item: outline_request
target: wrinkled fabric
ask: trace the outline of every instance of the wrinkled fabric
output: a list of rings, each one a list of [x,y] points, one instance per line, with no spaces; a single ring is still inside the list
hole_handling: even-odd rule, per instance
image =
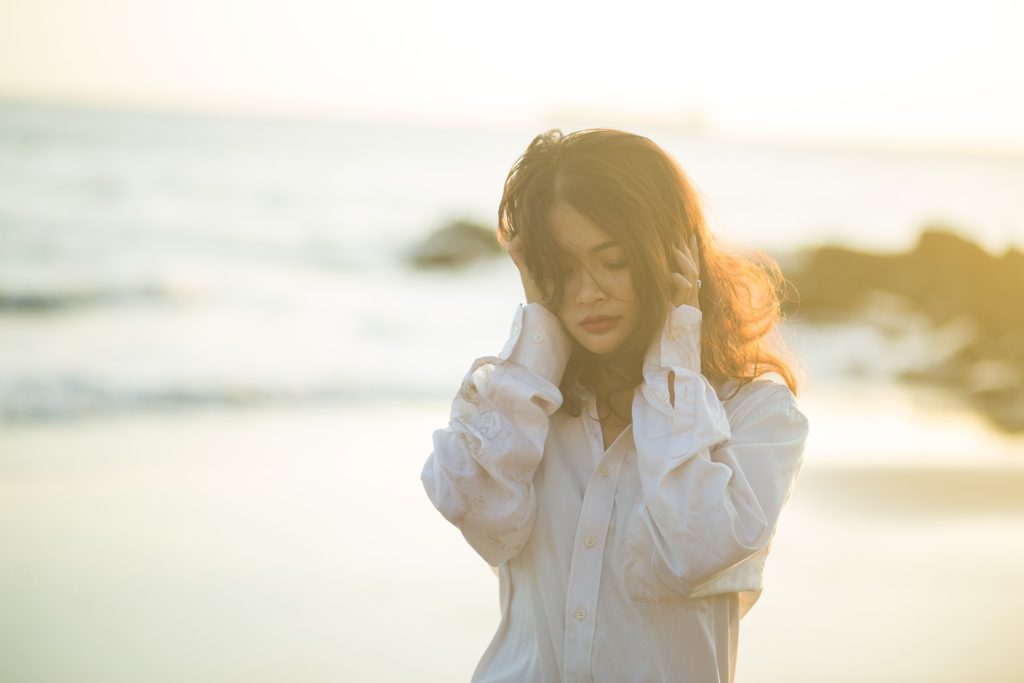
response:
[[[508,341],[498,356],[479,357],[472,363],[454,400],[448,427],[433,432],[433,449],[420,476],[431,503],[499,575],[500,625],[472,675],[473,683],[540,681],[578,683],[733,682],[740,620],[762,593],[764,566],[783,507],[793,491],[801,465],[809,426],[788,387],[775,375],[761,377],[734,392],[735,382],[716,388],[700,373],[700,310],[685,304],[672,310],[644,358],[643,383],[633,391],[632,421],[606,450],[592,392],[583,391],[583,414],[575,418],[563,410],[559,385],[571,352],[571,340],[556,316],[536,302],[517,309]]]

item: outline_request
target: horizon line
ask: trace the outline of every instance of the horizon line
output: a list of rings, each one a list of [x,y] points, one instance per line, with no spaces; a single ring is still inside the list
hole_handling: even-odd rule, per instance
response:
[[[977,141],[951,139],[909,138],[897,135],[868,135],[861,133],[835,133],[800,135],[779,131],[748,129],[729,130],[720,127],[699,107],[660,109],[645,115],[643,110],[616,109],[603,105],[586,106],[552,103],[518,117],[422,111],[413,116],[396,109],[293,104],[282,106],[251,102],[234,104],[166,99],[115,98],[0,92],[0,106],[42,107],[207,118],[238,118],[259,121],[302,122],[445,129],[510,130],[525,128],[616,127],[638,126],[673,134],[710,138],[741,144],[827,149],[993,157],[1003,159],[1024,158],[1024,141]],[[589,125],[599,118],[609,119],[603,126]]]

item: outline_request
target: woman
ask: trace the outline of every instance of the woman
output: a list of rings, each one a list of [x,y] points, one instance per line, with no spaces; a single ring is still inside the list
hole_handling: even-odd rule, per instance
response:
[[[519,269],[527,304],[517,309],[509,340],[500,354],[476,359],[453,402],[450,425],[433,433],[433,449],[420,479],[432,503],[500,575],[501,624],[473,674],[473,682],[571,682],[734,681],[739,620],[761,593],[764,564],[781,510],[792,491],[801,465],[808,424],[796,405],[794,367],[778,334],[780,272],[770,259],[751,260],[719,248],[705,226],[696,192],[677,163],[648,138],[606,128],[563,135],[556,129],[536,137],[510,171],[499,207],[499,237]]]

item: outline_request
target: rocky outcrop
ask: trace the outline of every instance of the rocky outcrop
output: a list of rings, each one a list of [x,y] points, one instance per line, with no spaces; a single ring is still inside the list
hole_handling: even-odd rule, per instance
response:
[[[905,253],[877,254],[830,246],[801,253],[785,273],[799,295],[787,298],[784,307],[791,317],[810,322],[871,314],[871,307],[881,293],[897,297],[925,314],[934,324],[936,340],[956,338],[947,355],[932,365],[903,373],[902,380],[942,384],[959,392],[1003,430],[1024,432],[1024,253],[1014,248],[996,257],[945,226],[926,226],[915,248]]]
[[[503,252],[496,238],[496,230],[467,220],[455,220],[443,226],[432,233],[411,251],[409,259],[413,265],[423,268],[436,267],[456,267],[485,258],[498,255]]]

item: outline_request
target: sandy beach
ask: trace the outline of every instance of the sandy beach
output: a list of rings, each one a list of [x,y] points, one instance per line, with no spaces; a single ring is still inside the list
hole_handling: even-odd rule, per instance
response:
[[[616,113],[567,109],[545,97],[585,97],[583,91],[544,85],[514,59],[513,73],[532,82],[511,100],[503,78],[500,97],[442,93],[396,57],[410,48],[402,30],[372,37],[371,62],[414,74],[415,88],[382,88],[371,70],[325,69],[323,46],[334,43],[366,61],[357,41],[314,41],[294,30],[319,11],[248,13],[275,21],[270,41],[252,40],[256,26],[210,7],[186,14],[189,31],[170,32],[168,12],[117,12],[117,21],[92,21],[68,40],[28,38],[34,25],[66,34],[67,17],[39,3],[21,3],[39,12],[5,48],[38,47],[46,59],[24,58],[26,88],[61,63],[75,71],[65,90],[0,93],[0,683],[467,682],[499,622],[497,577],[429,503],[419,477],[436,429],[447,425],[450,400],[473,359],[502,349],[524,290],[516,267],[493,240],[501,191],[516,157],[542,130],[610,124]],[[1024,289],[1024,149],[908,145],[894,127],[889,142],[826,136],[828,93],[813,93],[810,127],[794,122],[792,97],[764,98],[765,74],[803,74],[806,50],[793,50],[762,50],[802,69],[734,69],[735,59],[707,60],[726,69],[727,101],[738,93],[735,76],[755,74],[753,118],[767,124],[771,101],[799,137],[730,134],[709,90],[690,87],[698,115],[680,127],[651,119],[654,91],[632,78],[628,94],[601,79],[594,94],[642,106],[643,117],[623,120],[677,157],[699,191],[709,228],[722,245],[778,256],[788,281],[783,332],[807,374],[798,399],[811,424],[803,471],[774,538],[763,595],[742,623],[737,678],[742,683],[1024,682],[1024,660],[1016,650],[1024,591],[1024,313],[1016,294]],[[974,113],[1005,117],[1019,138],[1019,106],[988,106],[976,77],[1021,45],[1008,20],[1002,36],[981,29],[985,50],[941,40],[956,68],[913,83],[935,86],[931,96],[902,82],[937,62],[935,49],[910,49],[898,17],[887,16],[879,43],[896,51],[873,59],[894,80],[853,78],[872,62],[844,46],[847,34],[862,45],[864,30],[809,38],[836,47],[837,63],[817,59],[837,86],[835,133],[860,119],[881,134],[887,117],[940,131],[965,111],[935,104],[951,93]],[[458,109],[458,118],[431,119],[421,107],[381,101],[366,118],[289,114],[303,85],[361,100],[337,75],[365,75],[388,98],[415,92]],[[170,77],[176,62],[183,85],[221,74],[232,86],[202,88],[206,96],[286,78],[289,85],[269,110],[243,104],[217,112],[160,90],[153,74]],[[468,40],[520,25],[503,20],[476,32],[441,17],[462,74]],[[888,105],[864,119],[848,106],[862,88],[924,98],[917,117],[909,99],[865,97]],[[114,79],[95,101],[71,81],[88,75],[90,64]],[[276,44],[274,69],[255,69],[240,55]],[[281,68],[277,54],[313,58],[311,70]],[[998,119],[963,121],[964,131],[999,133]],[[129,97],[131,76],[114,67],[135,68],[148,105]],[[163,38],[172,34],[185,59],[173,60]],[[205,23],[201,51],[184,36]],[[415,35],[437,14],[424,4]],[[532,103],[526,117],[509,110],[512,100]],[[755,34],[780,46],[779,35],[757,25]],[[236,24],[245,40],[228,50]],[[509,119],[487,124],[486,109]],[[436,63],[436,39],[424,51]]]
[[[496,577],[430,505],[417,478],[434,429],[447,422],[446,404],[415,404],[139,414],[91,421],[17,427],[0,435],[0,650],[0,679],[12,681],[326,681],[466,681],[498,623]],[[973,466],[831,462],[810,454],[773,545],[764,595],[742,624],[737,679],[744,682],[1020,681],[1024,666],[1015,649],[1024,571],[1024,472],[1019,461]]]

